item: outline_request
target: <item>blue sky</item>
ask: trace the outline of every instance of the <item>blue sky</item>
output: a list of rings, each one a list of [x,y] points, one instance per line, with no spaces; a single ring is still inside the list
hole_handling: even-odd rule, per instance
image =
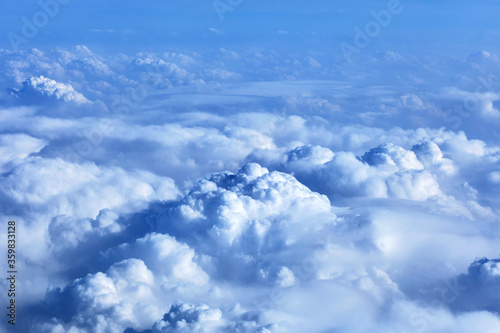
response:
[[[194,44],[201,49],[216,47],[265,47],[270,45],[293,49],[294,45],[310,49],[338,52],[336,45],[352,34],[354,25],[362,27],[371,20],[370,11],[379,11],[387,7],[387,1],[289,1],[285,2],[243,1],[222,15],[225,20],[221,21],[211,1],[164,1],[160,0],[144,1],[79,1],[75,0],[61,6],[60,13],[50,20],[30,42],[30,46],[50,45],[55,43],[60,46],[84,43],[97,48],[112,44],[121,49],[139,44],[154,50],[160,45],[185,48]],[[421,52],[423,47],[440,52],[468,52],[471,47],[479,49],[492,45],[498,37],[496,15],[500,6],[497,1],[401,1],[404,10],[393,19],[373,48],[389,47],[395,50],[406,48]],[[19,33],[23,24],[20,17],[31,18],[41,9],[36,0],[20,2],[2,1],[3,31]],[[0,45],[6,49],[10,45],[4,34]],[[220,35],[210,34],[209,27],[224,32]],[[277,34],[278,30],[289,32],[288,36]]]
[[[0,278],[1,305],[15,300],[17,317],[2,316],[0,332],[45,333],[204,333],[227,332],[256,333],[306,332],[379,333],[500,333],[500,196],[500,48],[499,1],[385,1],[141,0],[70,0],[0,1],[0,221],[16,221],[16,295],[7,295],[12,282]],[[8,238],[7,228],[0,228],[0,245]],[[48,6],[59,11],[50,16],[42,10]],[[7,272],[7,262],[0,260],[0,270]]]

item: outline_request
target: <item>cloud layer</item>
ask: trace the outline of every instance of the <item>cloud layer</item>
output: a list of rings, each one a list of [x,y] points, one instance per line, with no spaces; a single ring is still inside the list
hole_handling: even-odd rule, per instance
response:
[[[25,332],[93,332],[120,333],[183,332],[497,332],[500,328],[498,300],[499,277],[498,244],[500,151],[497,132],[497,96],[494,91],[474,90],[477,75],[489,71],[498,74],[498,57],[491,52],[472,53],[469,57],[431,62],[392,51],[368,53],[357,65],[374,67],[364,74],[348,63],[340,69],[318,54],[219,49],[211,52],[178,51],[98,54],[81,44],[73,48],[19,51],[0,50],[3,91],[0,95],[0,218],[17,221],[19,228],[19,330]],[[384,79],[390,66],[398,68],[400,76],[387,78],[387,86],[362,85],[377,75]],[[7,332],[10,328],[2,321],[0,331]]]

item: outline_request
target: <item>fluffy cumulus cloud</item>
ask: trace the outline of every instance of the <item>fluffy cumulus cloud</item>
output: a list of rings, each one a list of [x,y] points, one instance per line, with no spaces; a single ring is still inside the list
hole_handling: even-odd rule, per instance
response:
[[[251,162],[235,174],[229,173],[215,174],[195,185],[189,194],[158,218],[158,228],[186,240],[197,249],[213,258],[209,263],[216,276],[229,280],[261,281],[272,285],[289,286],[294,284],[295,278],[293,271],[288,268],[295,264],[298,258],[305,258],[311,250],[306,250],[310,242],[317,242],[321,232],[336,224],[336,216],[332,213],[329,200],[324,196],[311,191],[290,175],[276,171],[271,172],[257,164]],[[269,261],[265,258],[273,255],[275,260]]]
[[[101,54],[82,44],[76,47],[20,51],[1,50],[0,135],[0,218],[18,222],[18,305],[20,331],[53,333],[268,332],[496,332],[500,330],[498,237],[500,174],[500,154],[496,94],[474,78],[483,73],[500,74],[495,52],[474,53],[463,59],[426,60],[392,50],[369,52],[354,64],[333,65],[324,53],[222,48],[213,51],[146,51]],[[222,38],[230,33],[207,34],[206,38]],[[2,320],[0,332],[9,332],[10,326]],[[399,75],[387,74],[394,65],[399,67]],[[365,85],[376,78],[385,85]],[[7,279],[1,280],[2,291],[9,287]],[[294,37],[293,31],[279,36]]]
[[[104,255],[113,261],[119,258],[126,258],[133,257],[143,259],[148,266],[154,271],[157,278],[164,288],[176,288],[185,283],[199,286],[204,285],[208,282],[209,277],[193,260],[195,256],[195,252],[185,244],[177,242],[176,239],[168,235],[153,233],[138,239],[132,244],[121,244],[115,249],[111,249]]]
[[[59,83],[54,80],[41,76],[36,77],[32,77],[23,82],[22,88],[18,91],[14,92],[15,95],[23,101],[30,103],[36,103],[40,101],[40,99],[59,100],[66,102],[73,102],[79,104],[88,103],[89,101],[80,93],[74,90],[74,89],[70,84]]]
[[[2,177],[1,192],[3,197],[13,201],[17,204],[29,206],[34,210],[44,211],[55,215],[67,214],[77,217],[95,217],[101,209],[108,208],[137,209],[151,200],[168,200],[176,197],[177,191],[172,180],[165,177],[159,177],[146,171],[128,172],[117,167],[101,168],[93,163],[81,164],[72,163],[59,159],[46,159],[37,157],[15,167]],[[99,198],[98,202],[94,198]]]
[[[273,219],[277,216],[281,219],[283,214],[287,215],[292,222],[303,213],[305,206],[311,217],[319,213],[328,213],[330,209],[330,202],[325,196],[312,192],[290,175],[278,172],[271,172],[255,163],[249,163],[235,174],[227,173],[216,174],[198,183],[178,206],[174,207],[166,213],[166,219],[177,218],[185,222],[179,225],[180,229],[185,225],[195,231],[202,232],[214,239],[217,245],[230,247],[241,242],[241,237],[249,234],[245,230],[248,226],[248,221],[255,221],[256,233],[257,238],[261,232],[264,237],[267,228],[265,219]],[[160,228],[164,222],[160,220]]]
[[[287,153],[285,169],[297,173],[306,183],[313,182],[329,195],[381,197],[388,197],[417,200],[421,201],[440,194],[439,184],[431,171],[426,170],[413,151],[389,143],[381,145],[369,150],[361,156],[357,156],[351,152],[342,151],[334,153],[329,149],[317,146],[300,146]],[[442,161],[438,160],[429,162],[433,165]],[[425,153],[430,154],[425,148],[421,148]],[[427,144],[423,143],[416,147],[422,147]],[[437,150],[441,153],[438,146],[434,145]]]
[[[153,327],[153,332],[207,332],[214,331],[220,325],[222,313],[219,309],[211,309],[205,304],[195,305],[188,303],[174,303],[168,312],[164,315],[163,319],[156,322]]]
[[[120,332],[129,327],[136,327],[144,325],[159,315],[159,310],[151,303],[154,293],[154,275],[140,259],[128,259],[114,264],[104,273],[90,274],[83,278],[79,278],[62,290],[58,289],[48,292],[46,304],[39,312],[47,312],[60,318],[39,325],[36,329],[43,332],[74,331],[79,332],[91,331],[114,332]],[[64,323],[63,318],[70,318],[70,323]],[[136,302],[135,299],[142,299],[142,302]]]

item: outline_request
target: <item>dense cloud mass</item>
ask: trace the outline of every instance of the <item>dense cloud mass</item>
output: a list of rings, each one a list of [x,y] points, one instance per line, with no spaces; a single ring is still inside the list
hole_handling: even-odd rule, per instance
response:
[[[209,52],[171,50],[162,52],[101,53],[82,46],[13,51],[0,49],[1,68],[0,119],[0,219],[18,224],[18,332],[123,333],[196,332],[383,332],[500,332],[500,262],[498,258],[500,165],[498,93],[474,90],[476,74],[500,75],[500,59],[492,52],[480,51],[462,59],[448,58],[433,62],[393,51],[370,52],[356,66],[372,68],[364,74],[353,64],[332,65],[324,54],[220,48]],[[384,86],[363,84],[374,78],[385,79]],[[387,67],[399,67],[399,75],[387,77]],[[4,319],[0,324],[0,332],[12,331]],[[465,103],[464,110],[450,111],[455,104]],[[7,279],[1,280],[2,291],[9,288]],[[210,33],[222,35],[215,27]],[[0,237],[7,238],[5,227]]]
[[[38,77],[31,77],[23,82],[23,87],[18,91],[13,91],[14,95],[20,98],[23,102],[32,103],[40,102],[40,99],[45,98],[49,100],[61,100],[65,102],[69,102],[71,101],[80,104],[89,102],[83,95],[75,91],[71,85],[67,84],[57,83],[56,81],[46,78],[43,75]]]

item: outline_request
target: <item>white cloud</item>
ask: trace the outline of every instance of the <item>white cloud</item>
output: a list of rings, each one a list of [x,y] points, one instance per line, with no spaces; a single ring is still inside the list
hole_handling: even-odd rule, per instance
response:
[[[488,71],[497,76],[497,56],[486,52],[455,62],[445,59],[433,62],[400,52],[384,51],[370,55],[355,65],[332,66],[324,54],[310,51],[297,54],[266,50],[221,49],[215,53],[173,52],[99,55],[82,45],[68,49],[18,51],[0,50],[4,75],[0,80],[5,88],[20,87],[16,98],[0,92],[0,219],[17,221],[19,228],[20,311],[34,320],[20,323],[21,331],[54,332],[305,332],[443,332],[498,331],[498,293],[499,279],[497,235],[500,146],[495,131],[496,94],[490,89],[475,90],[475,77]],[[448,122],[444,116],[449,105],[476,96],[478,109],[467,118],[458,113],[462,123]],[[116,96],[128,106],[125,111],[110,107]],[[385,84],[366,86],[358,82],[377,79]],[[455,86],[436,94],[433,86]],[[388,69],[399,67],[398,76]]]
[[[281,224],[280,219],[288,218],[292,224],[306,211],[313,217],[315,213],[328,215],[330,211],[330,202],[326,197],[311,191],[287,173],[271,172],[255,163],[247,165],[236,174],[227,173],[215,174],[209,178],[198,183],[184,199],[175,207],[165,214],[164,219],[160,219],[160,228],[167,230],[173,227],[178,228],[189,237],[190,230],[204,233],[215,241],[211,246],[219,247],[234,246],[240,247],[244,251],[249,250],[242,245],[246,242],[257,247],[251,251],[264,251],[266,247],[271,249],[283,242],[293,242],[298,235],[290,235],[290,240],[280,240],[281,235],[273,236],[273,229],[279,230],[288,224]],[[169,226],[168,219],[181,219],[176,226]],[[313,226],[305,228],[304,232]],[[247,241],[244,237],[251,237]]]
[[[23,82],[23,88],[16,93],[25,101],[36,101],[41,97],[43,98],[61,100],[67,102],[73,102],[80,104],[88,103],[91,102],[80,93],[76,92],[71,85],[57,82],[43,76],[39,76],[37,77],[32,77]]]
[[[112,249],[105,254],[105,257],[115,260],[118,258],[137,258],[142,259],[155,274],[159,284],[164,288],[178,288],[184,284],[192,284],[198,286],[202,286],[208,282],[208,276],[193,260],[196,253],[185,244],[179,243],[172,236],[153,233],[138,239],[132,244],[122,244],[115,249]]]
[[[215,332],[217,328],[221,329],[222,319],[221,321],[222,314],[219,309],[211,309],[206,305],[202,304],[198,305],[194,305],[189,303],[177,303],[172,305],[168,313],[165,314],[163,319],[154,323],[153,332],[161,333],[176,332],[195,332],[199,333],[206,332]]]
[[[157,176],[144,171],[137,171],[129,173],[119,168],[101,168],[92,163],[79,164],[67,162],[61,159],[45,159],[37,157],[19,165],[3,178],[0,187],[1,192],[19,204],[28,205],[37,210],[48,212],[54,216],[62,214],[67,214],[77,217],[95,217],[102,208],[120,208],[127,212],[139,209],[147,202],[154,200],[170,200],[176,198],[178,193],[174,183],[171,179]]]
[[[160,315],[159,308],[150,303],[154,298],[154,275],[146,266],[143,261],[135,259],[128,259],[112,265],[106,273],[90,274],[83,278],[76,280],[63,290],[48,291],[52,302],[49,306],[51,311],[62,312],[70,320],[66,322],[47,323],[34,326],[40,332],[52,332],[63,329],[66,331],[77,330],[84,331],[122,332],[128,327],[141,329],[147,327],[152,320]],[[57,309],[64,304],[65,308]],[[135,301],[141,298],[141,302]]]
[[[28,135],[22,134],[5,134],[0,136],[0,172],[5,172],[9,170],[33,153],[39,152],[47,143],[43,140],[37,139]]]

